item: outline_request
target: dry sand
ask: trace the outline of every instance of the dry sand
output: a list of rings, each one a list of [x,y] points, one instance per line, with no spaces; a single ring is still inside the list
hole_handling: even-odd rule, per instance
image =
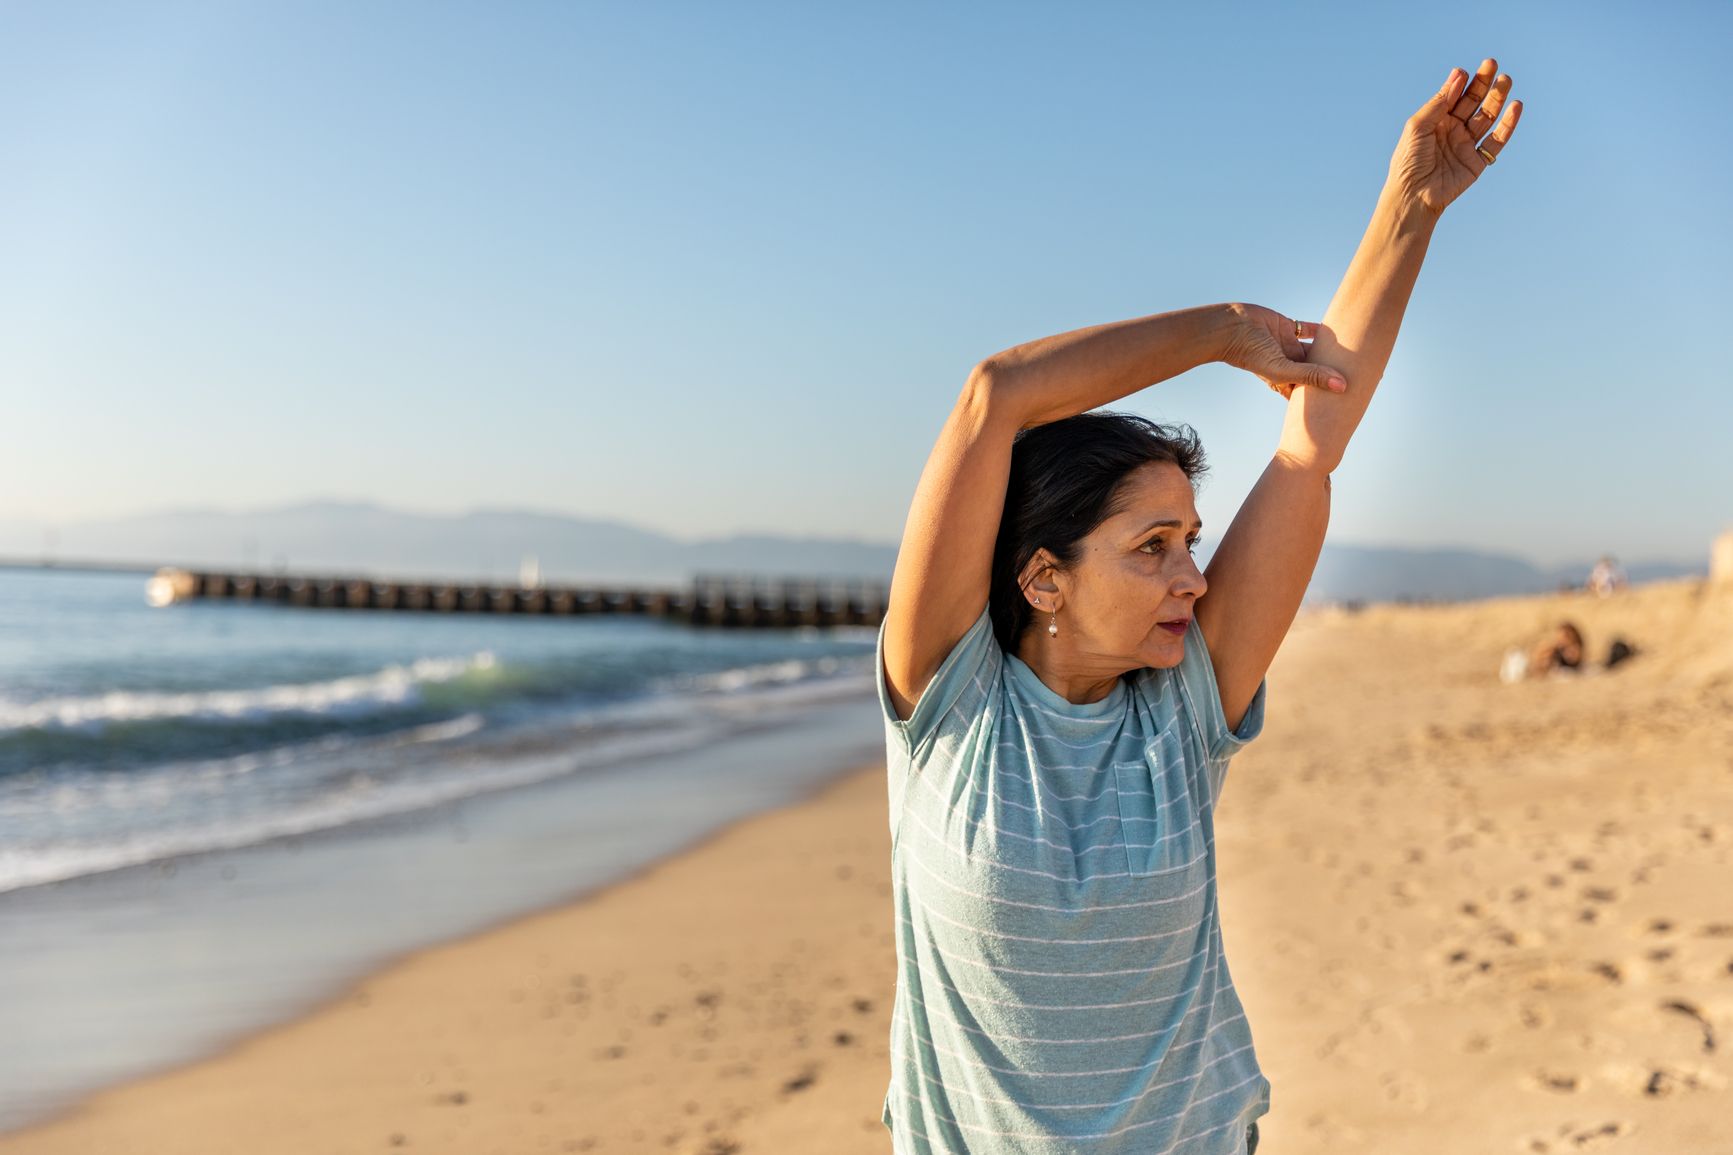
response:
[[[1680,580],[1602,600],[1581,594],[1303,615],[1273,669],[1266,734],[1234,761],[1217,823],[1226,950],[1273,1092],[1260,1143],[1268,1155],[1607,1151],[1609,1155],[1733,1153],[1733,589]],[[94,1096],[78,1112],[0,1141],[0,1155],[459,1152],[881,1153],[891,1148],[880,1119],[894,970],[883,765],[865,766],[802,804],[741,822],[696,848],[585,900],[415,955],[363,981],[310,1016],[259,1035],[224,1055]],[[1615,635],[1637,643],[1641,655],[1614,671],[1503,686],[1496,674],[1505,647],[1530,644],[1563,615],[1578,621],[1598,662]]]

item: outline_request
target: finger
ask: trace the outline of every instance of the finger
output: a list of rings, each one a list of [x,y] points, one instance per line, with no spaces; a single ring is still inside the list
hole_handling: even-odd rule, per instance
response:
[[[1512,101],[1492,132],[1505,135],[1499,139],[1490,136],[1478,148],[1470,137],[1458,137],[1451,142],[1451,150],[1459,161],[1478,178],[1499,155],[1499,151],[1516,127],[1516,118],[1522,115],[1522,101]]]
[[[1462,69],[1452,68],[1442,88],[1424,103],[1410,119],[1410,124],[1429,124],[1446,109],[1452,107],[1460,97],[1466,74]]]
[[[1520,100],[1515,100],[1505,107],[1504,113],[1490,135],[1479,146],[1496,158],[1510,139],[1521,116],[1522,105]]]
[[[1291,362],[1305,363],[1310,346],[1301,342],[1315,338],[1317,329],[1316,322],[1304,322],[1282,317],[1278,329],[1278,341],[1283,355]]]
[[[1306,365],[1305,370],[1305,379],[1300,382],[1304,386],[1323,389],[1328,392],[1341,393],[1347,391],[1347,381],[1341,372],[1327,365]]]
[[[1341,372],[1327,365],[1318,365],[1290,362],[1270,375],[1278,382],[1295,387],[1317,388],[1327,392],[1345,392],[1346,382]]]
[[[1505,74],[1500,74],[1495,80],[1491,89],[1483,103],[1466,122],[1466,129],[1471,138],[1478,141],[1497,118],[1511,87],[1512,78]]]
[[[1478,107],[1490,88],[1497,69],[1496,59],[1486,58],[1479,67],[1463,95],[1453,106],[1450,114],[1459,120],[1466,121]]]

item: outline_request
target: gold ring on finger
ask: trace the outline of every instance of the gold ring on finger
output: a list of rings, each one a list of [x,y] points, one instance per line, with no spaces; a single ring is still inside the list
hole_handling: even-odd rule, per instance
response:
[[[1294,324],[1294,329],[1295,337],[1298,339],[1303,337],[1303,327],[1301,322],[1295,319]]]
[[[1488,165],[1495,163],[1496,159],[1495,154],[1489,151],[1483,146],[1476,146],[1476,150],[1482,157]]]

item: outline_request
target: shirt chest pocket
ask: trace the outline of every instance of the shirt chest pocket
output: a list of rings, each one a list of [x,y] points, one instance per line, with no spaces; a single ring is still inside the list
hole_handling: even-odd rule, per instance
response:
[[[1181,892],[1194,885],[1203,865],[1204,836],[1190,790],[1180,743],[1158,734],[1142,746],[1144,758],[1123,758],[1115,765],[1115,780],[1124,846],[1125,869],[1132,877],[1150,880],[1159,889]]]

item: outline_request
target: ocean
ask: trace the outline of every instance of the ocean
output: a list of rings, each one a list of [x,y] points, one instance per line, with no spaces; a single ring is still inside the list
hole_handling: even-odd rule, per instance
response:
[[[874,627],[720,630],[649,618],[396,613],[195,601],[154,608],[145,601],[146,574],[0,568],[0,1033],[0,1133],[51,1115],[97,1087],[199,1058],[320,1003],[360,974],[419,947],[474,932],[617,880],[747,814],[796,800],[846,769],[883,756],[873,681]]]

